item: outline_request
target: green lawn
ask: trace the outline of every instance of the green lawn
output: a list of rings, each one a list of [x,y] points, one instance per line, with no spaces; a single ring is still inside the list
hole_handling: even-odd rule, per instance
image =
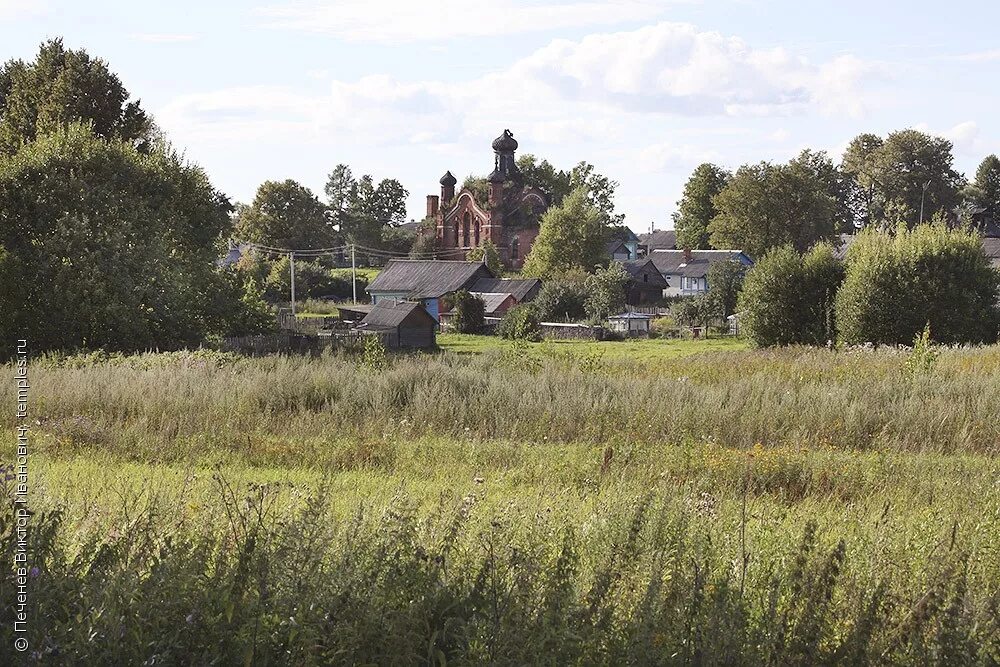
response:
[[[621,341],[554,340],[528,344],[534,350],[544,346],[557,352],[571,352],[577,354],[598,353],[609,359],[653,360],[678,358],[703,352],[744,350],[748,347],[744,340],[733,338],[710,338],[706,339],[636,339]],[[502,350],[509,346],[510,342],[495,336],[484,336],[463,334],[445,333],[438,336],[438,346],[447,351],[462,354],[480,354],[495,350]]]

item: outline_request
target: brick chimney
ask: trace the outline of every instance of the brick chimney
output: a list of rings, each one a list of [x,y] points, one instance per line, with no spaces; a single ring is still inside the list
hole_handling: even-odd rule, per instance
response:
[[[426,202],[426,217],[431,218],[436,217],[438,212],[439,204],[439,199],[437,195],[427,195]]]
[[[692,250],[690,247],[684,247],[683,252],[684,263],[686,264],[690,263],[692,259]]]

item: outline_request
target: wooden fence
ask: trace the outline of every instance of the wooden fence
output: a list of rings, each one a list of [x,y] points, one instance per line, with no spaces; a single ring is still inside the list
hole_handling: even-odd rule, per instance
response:
[[[366,338],[373,336],[378,337],[387,349],[393,349],[399,344],[392,331],[374,331],[362,332],[358,331],[330,332],[312,335],[284,331],[274,334],[259,335],[225,338],[222,344],[222,351],[233,352],[255,356],[274,354],[306,354],[317,357],[325,350],[338,350],[363,349]]]

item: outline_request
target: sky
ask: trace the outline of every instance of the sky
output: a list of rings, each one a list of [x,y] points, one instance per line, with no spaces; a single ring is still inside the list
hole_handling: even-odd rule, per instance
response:
[[[356,175],[399,179],[409,191],[408,217],[423,218],[426,195],[439,193],[438,178],[449,169],[459,178],[492,170],[491,141],[508,127],[520,143],[519,153],[532,153],[566,170],[583,159],[619,183],[615,205],[636,232],[667,228],[690,171],[705,160],[733,169],[750,162],[788,160],[804,148],[827,151],[837,161],[850,139],[863,131],[882,135],[911,126],[952,140],[957,169],[971,177],[983,156],[1000,152],[1000,47],[994,27],[1000,23],[1000,4],[990,1],[808,0],[427,0],[423,2],[234,0],[147,2],[124,1],[0,0],[0,59],[32,59],[41,41],[55,37],[106,60],[179,151],[206,170],[215,186],[235,201],[249,202],[262,181],[292,178],[321,194],[327,175],[338,162],[348,164]]]

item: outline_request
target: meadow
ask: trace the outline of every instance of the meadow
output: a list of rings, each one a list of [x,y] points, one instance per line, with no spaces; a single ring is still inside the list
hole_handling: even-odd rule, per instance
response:
[[[32,660],[45,664],[914,664],[996,664],[1000,655],[1000,348],[949,349],[918,361],[906,350],[747,350],[729,340],[520,345],[442,335],[440,354],[396,357],[246,358],[206,351],[125,357],[100,355],[39,357],[31,367],[33,553]],[[0,581],[0,652],[9,651],[13,592],[7,558]],[[3,414],[4,461],[13,453],[13,415]],[[10,549],[11,517],[6,503],[0,527]],[[12,387],[3,386],[0,400],[13,403]]]

